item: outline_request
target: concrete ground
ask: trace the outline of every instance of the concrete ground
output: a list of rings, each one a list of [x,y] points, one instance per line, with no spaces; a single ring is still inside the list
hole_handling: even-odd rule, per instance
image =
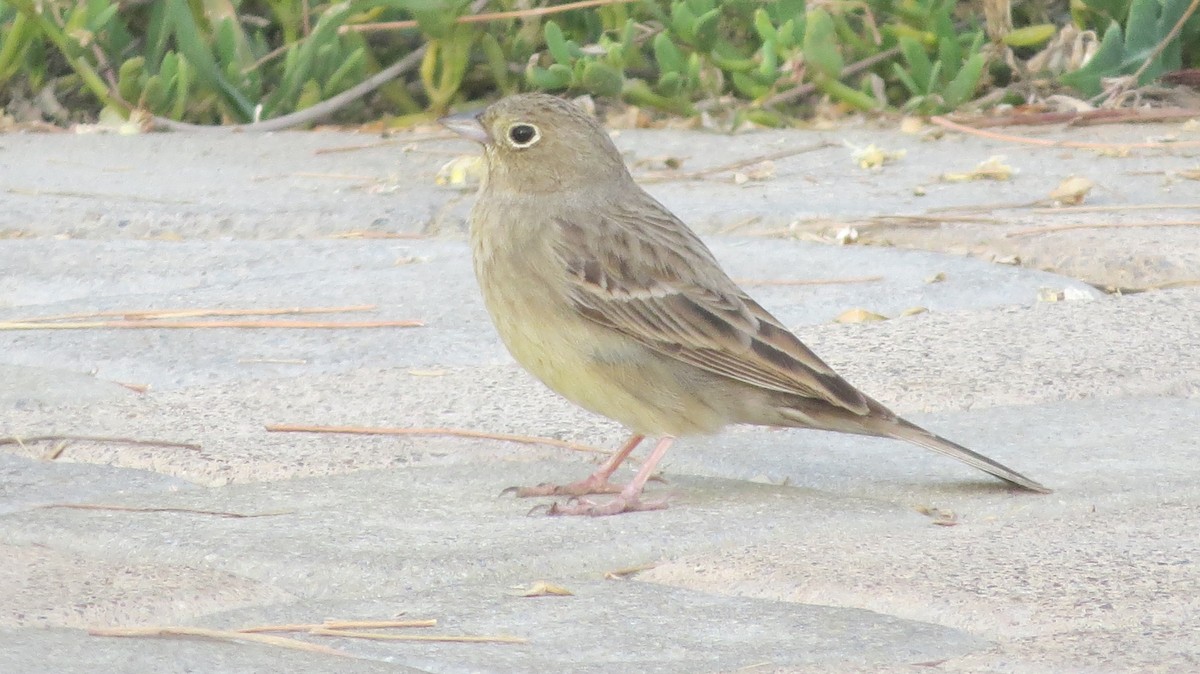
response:
[[[1199,131],[1194,124],[1020,131],[1038,137],[1092,143],[1179,142],[1173,147],[1115,152],[1019,145],[958,135],[906,134],[876,126],[722,136],[680,131],[621,131],[616,138],[650,191],[702,232],[732,274],[850,381],[908,417],[1052,486],[1052,495],[1022,494],[951,460],[901,443],[803,431],[742,428],[677,443],[652,491],[672,497],[670,509],[598,519],[526,516],[537,503],[499,494],[508,486],[582,478],[600,456],[562,447],[440,435],[385,436],[275,433],[266,424],[464,429],[545,437],[612,448],[622,429],[562,402],[514,366],[494,335],[475,289],[462,227],[471,189],[435,184],[438,167],[473,148],[435,132],[380,137],[330,132],[263,135],[0,135],[0,558],[0,672],[758,672],[1175,672],[1200,670],[1200,234]],[[423,327],[304,329],[12,329],[26,318],[105,311],[344,306],[375,305],[374,311],[271,319],[422,321]],[[392,634],[516,637],[518,642],[379,641],[297,632],[272,632],[338,650],[334,653],[184,636],[116,638],[89,634],[88,629],[165,626],[220,629],[397,618],[438,620],[437,627],[378,630]],[[1095,182],[1081,210],[1042,208],[1051,189],[1072,175]],[[1008,181],[942,181],[997,154],[1018,171]],[[846,144],[907,152],[877,172],[857,167]],[[843,324],[833,319],[857,307],[891,319]],[[571,595],[523,596],[540,581],[569,590]],[[686,176],[771,154],[774,166],[753,165]],[[663,157],[683,160],[681,170],[663,173]]]

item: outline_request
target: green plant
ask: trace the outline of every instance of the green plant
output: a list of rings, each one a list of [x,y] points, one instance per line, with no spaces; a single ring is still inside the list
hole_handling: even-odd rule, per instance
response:
[[[1181,68],[1184,62],[1185,45],[1190,49],[1193,59],[1200,59],[1200,16],[1193,15],[1183,30],[1160,49],[1160,44],[1166,40],[1176,25],[1192,7],[1190,0],[1084,0],[1083,4],[1098,16],[1109,17],[1110,21],[1097,52],[1081,69],[1061,76],[1062,82],[1079,90],[1089,96],[1096,96],[1103,90],[1103,79],[1139,73],[1135,85],[1144,85],[1166,72]],[[1117,21],[1118,16],[1125,16],[1124,26]]]
[[[972,18],[954,18],[955,3],[945,0],[863,0],[819,3],[802,0],[644,0],[533,17],[527,0],[494,0],[486,5],[468,0],[157,0],[143,3],[124,0],[0,0],[0,94],[49,90],[92,116],[103,106],[126,114],[135,108],[163,117],[200,123],[241,123],[283,116],[339,94],[423,46],[420,65],[337,114],[344,120],[371,118],[387,113],[430,116],[460,101],[488,98],[525,89],[593,94],[677,114],[693,115],[700,107],[733,111],[729,120],[777,124],[803,112],[813,90],[833,102],[852,109],[903,107],[930,112],[950,109],[970,99],[981,81],[983,50]],[[492,20],[462,23],[461,16],[482,11],[503,13]],[[386,34],[360,30],[375,22],[402,22]]]

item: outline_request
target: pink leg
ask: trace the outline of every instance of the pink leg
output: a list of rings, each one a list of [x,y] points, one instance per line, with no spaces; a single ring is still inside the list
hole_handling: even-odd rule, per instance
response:
[[[571,515],[604,516],[628,512],[664,509],[667,505],[665,500],[643,502],[640,498],[645,484],[651,477],[657,465],[665,455],[674,440],[673,436],[663,436],[638,471],[633,480],[610,501],[600,504],[581,499],[567,505],[553,504],[547,514],[552,515]]]
[[[609,482],[610,477],[644,439],[644,435],[634,434],[599,468],[584,480],[564,485],[544,483],[534,487],[514,487],[504,490],[504,494],[513,491],[519,497],[562,495],[575,496],[605,493],[619,493],[622,488]]]

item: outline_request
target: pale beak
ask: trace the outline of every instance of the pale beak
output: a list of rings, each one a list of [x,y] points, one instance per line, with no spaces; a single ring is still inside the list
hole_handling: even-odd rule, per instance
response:
[[[475,111],[447,116],[439,119],[439,123],[448,129],[467,139],[486,145],[492,143],[492,138],[481,122],[479,118],[482,113]]]

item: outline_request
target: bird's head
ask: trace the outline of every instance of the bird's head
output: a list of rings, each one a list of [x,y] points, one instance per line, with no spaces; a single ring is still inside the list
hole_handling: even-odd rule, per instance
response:
[[[605,131],[588,112],[568,101],[545,94],[533,93],[509,96],[479,112],[456,115],[439,120],[444,126],[464,137],[484,145],[487,170],[486,187],[526,193],[541,193],[624,184],[631,179],[619,152]]]

